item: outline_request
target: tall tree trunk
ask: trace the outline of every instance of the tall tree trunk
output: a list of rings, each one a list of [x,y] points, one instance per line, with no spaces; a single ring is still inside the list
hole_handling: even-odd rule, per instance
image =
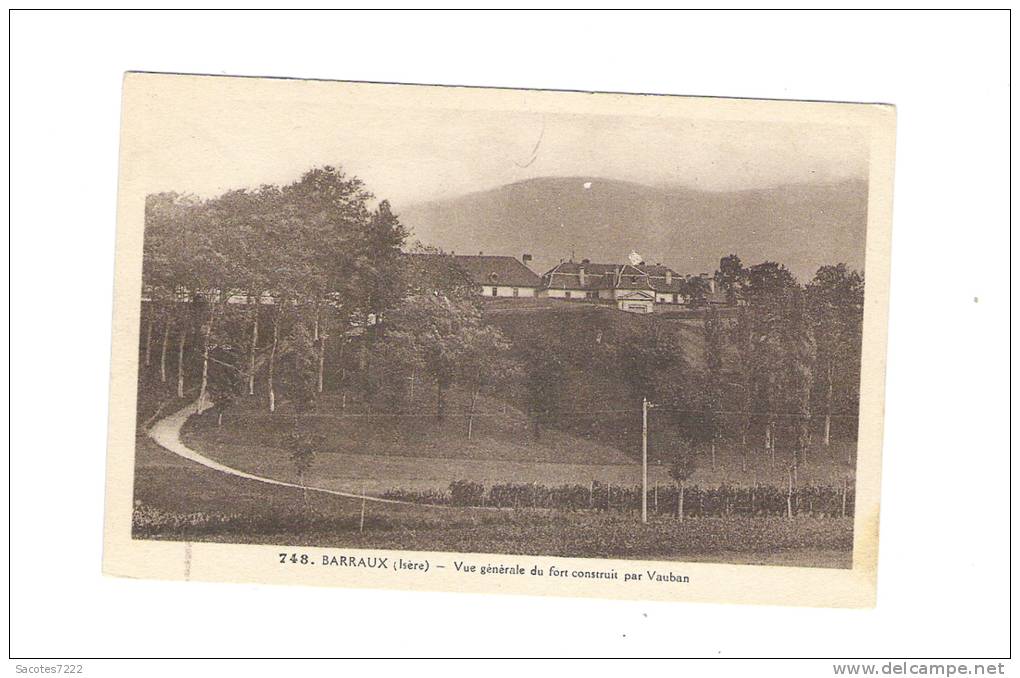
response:
[[[750,421],[749,417],[745,417],[741,424],[741,441],[740,445],[741,459],[741,470],[746,472],[748,464],[749,447],[748,442],[748,435],[750,427]]]
[[[475,412],[476,401],[480,387],[480,384],[476,384],[475,388],[472,393],[472,398],[470,403],[468,421],[468,425],[467,436],[470,441],[472,439],[473,427],[473,420]]]
[[[268,367],[268,384],[269,410],[271,413],[275,412],[275,392],[274,387],[275,365],[275,360],[278,346],[279,334],[279,310],[278,308],[274,318],[272,344]]]
[[[320,332],[320,308],[318,300],[315,305],[313,325],[313,345],[316,349],[317,355],[317,368],[316,393],[322,393],[323,389],[324,344],[324,337]]]
[[[324,360],[326,339],[325,335],[320,335],[318,342],[318,362],[317,385],[317,393],[323,393],[324,369]]]
[[[368,363],[368,357],[370,334],[371,327],[368,324],[368,314],[365,314],[364,319],[364,331],[361,335],[361,340],[358,358],[359,366],[359,370],[363,372],[367,369]]]
[[[775,466],[775,447],[773,421],[766,422],[764,437],[765,452],[770,455],[772,465]]]
[[[833,381],[834,381],[833,366],[830,361],[827,372],[827,391],[825,413],[823,442],[823,446],[828,450],[830,442],[831,418],[834,386]]]
[[[792,503],[793,489],[793,468],[791,467],[788,471],[788,483],[787,506],[787,515],[788,519],[793,519],[793,507]]]
[[[160,373],[161,383],[166,383],[167,379],[166,368],[166,361],[168,350],[171,322],[170,315],[166,313],[164,320],[164,329],[162,343],[160,363]]]
[[[144,363],[147,368],[151,365],[151,345],[153,326],[153,320],[151,312],[147,322],[147,327],[145,345],[145,356]]]
[[[442,379],[437,379],[437,419],[441,421],[445,418],[445,386]]]
[[[677,499],[677,518],[679,522],[683,522],[684,516],[685,483],[681,482],[679,485]]]
[[[254,296],[253,307],[252,332],[249,356],[248,387],[248,395],[254,395],[255,389],[256,356],[259,332],[259,292]]]
[[[212,329],[213,321],[211,317],[208,322],[204,325],[203,332],[203,358],[201,383],[199,395],[199,403],[204,404],[207,398],[208,386],[208,373],[210,337]]]
[[[841,516],[846,517],[847,500],[848,480],[844,476],[842,488]]]
[[[178,366],[177,394],[178,398],[184,398],[184,353],[187,334],[187,326],[185,325],[181,330],[179,337],[178,348]]]

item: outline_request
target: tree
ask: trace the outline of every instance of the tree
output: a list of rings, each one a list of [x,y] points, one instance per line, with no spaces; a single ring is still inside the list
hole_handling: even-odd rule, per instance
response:
[[[659,404],[672,400],[679,390],[683,389],[683,374],[687,366],[682,344],[677,333],[673,328],[650,319],[617,334],[603,343],[602,357],[604,366],[616,374],[624,385],[632,402],[640,402],[642,397]]]
[[[781,329],[783,348],[780,388],[782,411],[787,414],[792,431],[793,469],[794,478],[808,448],[811,415],[810,402],[814,377],[815,357],[815,342],[805,307],[804,292],[799,287],[788,296],[785,311],[785,319]]]
[[[705,278],[698,276],[689,277],[685,282],[686,290],[689,305],[694,308],[702,308],[708,305],[708,294],[710,290],[709,281]]]
[[[300,432],[291,432],[286,439],[286,444],[292,451],[290,458],[298,478],[298,485],[302,486],[303,506],[307,511],[308,501],[308,488],[306,482],[306,478],[314,463],[316,452],[324,446],[325,438],[320,434],[311,434]]]
[[[671,478],[677,486],[677,519],[682,522],[684,518],[684,504],[685,484],[694,474],[696,470],[696,459],[690,447],[684,441],[679,441],[674,450],[669,468],[669,473]]]
[[[247,376],[247,392],[254,395],[257,373],[265,371],[269,411],[275,411],[281,371],[291,382],[287,389],[304,393],[292,377],[307,370],[278,365],[278,361],[306,360],[306,334],[312,343],[314,393],[322,392],[328,327],[346,333],[356,318],[366,331],[365,348],[373,340],[381,314],[401,298],[405,289],[400,270],[400,248],[407,234],[385,200],[370,210],[369,203],[375,199],[357,178],[348,176],[339,167],[328,166],[311,169],[286,187],[266,185],[256,189],[233,190],[208,200],[168,193],[147,196],[143,280],[154,308],[145,318],[145,360],[151,364],[155,319],[164,317],[160,375],[165,382],[172,328],[177,336],[178,395],[184,396],[188,356],[200,356],[201,376],[200,399],[209,392],[213,361],[228,359]],[[267,333],[262,325],[266,315],[273,328]],[[229,344],[229,357],[220,349]],[[236,301],[248,301],[241,309]],[[294,330],[300,324],[307,332]]]
[[[407,232],[391,209],[390,203],[383,199],[372,213],[368,223],[364,239],[366,264],[362,274],[365,280],[368,297],[367,310],[377,316],[401,301],[405,295],[404,281],[398,273],[405,260],[400,249],[407,237]]]
[[[441,249],[415,242],[408,253],[402,257],[400,270],[403,284],[404,296],[439,296],[458,302],[469,302],[475,297],[477,286],[472,278],[462,267],[457,265],[453,256],[445,254]]]
[[[747,272],[743,267],[741,260],[736,254],[730,254],[720,260],[719,268],[714,275],[717,283],[726,295],[727,303],[734,306],[739,300],[743,287],[746,283]]]
[[[304,324],[299,322],[293,324],[286,338],[286,352],[282,354],[278,364],[280,369],[280,384],[284,393],[289,397],[299,412],[306,411],[314,409],[317,396],[316,380],[317,368],[317,352],[311,334]]]
[[[246,375],[229,361],[229,348],[224,347],[217,351],[221,354],[213,357],[209,377],[208,392],[217,415],[217,425],[221,425],[224,414],[237,398]]]
[[[423,296],[403,301],[388,312],[384,328],[385,332],[397,332],[405,344],[412,347],[420,363],[436,384],[436,418],[444,420],[446,409],[445,398],[448,389],[458,378],[478,386],[487,368],[483,364],[486,358],[497,359],[505,353],[508,346],[497,329],[483,325],[479,311],[471,305],[436,296]],[[465,379],[465,372],[473,376]]]
[[[701,391],[701,406],[702,412],[698,428],[701,440],[706,440],[710,446],[712,468],[716,468],[716,447],[722,423],[721,411],[723,407],[723,353],[726,335],[718,310],[711,306],[705,313],[703,321],[703,332],[705,352],[705,382]]]
[[[406,232],[384,199],[373,211],[367,205],[373,198],[358,178],[349,176],[340,167],[327,165],[308,171],[296,182],[283,189],[283,199],[300,220],[305,247],[299,256],[305,263],[302,281],[312,306],[312,335],[318,355],[317,391],[321,392],[322,388],[328,332],[323,331],[325,313],[339,327],[348,326],[353,318],[359,318],[366,333],[362,346],[366,356],[375,335],[375,326],[382,312],[401,298],[402,286],[399,271],[400,248],[406,238]]]
[[[649,443],[650,455],[659,457],[680,439],[688,439],[692,433],[693,419],[690,414],[694,391],[684,351],[674,324],[657,322],[654,318],[646,318],[622,326],[604,337],[597,354],[598,365],[622,385],[620,395],[624,409],[634,412],[633,427],[625,424],[624,431],[640,431],[640,408],[643,397],[658,407],[651,434],[654,440]]]
[[[167,356],[170,346],[171,327],[177,328],[177,397],[183,397],[185,389],[185,348],[190,329],[191,313],[186,303],[200,284],[189,261],[197,255],[201,238],[197,216],[202,203],[193,196],[170,193],[159,193],[146,196],[142,270],[143,286],[148,290],[152,305],[161,308],[164,326],[160,360],[161,382],[167,382]]]
[[[525,394],[534,440],[540,440],[543,428],[548,426],[555,419],[563,393],[563,385],[566,379],[567,369],[558,351],[546,351],[543,346],[523,346],[521,364],[523,365]]]
[[[830,444],[832,419],[838,394],[842,392],[851,412],[856,414],[858,405],[864,293],[864,277],[844,264],[821,267],[807,288],[808,310],[811,325],[817,345],[818,363],[820,368],[822,391],[820,408],[824,414],[823,445],[827,450]]]
[[[248,394],[254,396],[260,334],[260,308],[271,277],[270,267],[274,264],[267,237],[272,228],[271,222],[280,211],[279,189],[274,186],[263,186],[257,189],[231,191],[212,201],[213,217],[218,224],[220,247],[227,255],[222,263],[224,276],[229,287],[246,299],[248,316],[246,373]]]
[[[496,327],[481,325],[472,329],[466,338],[458,367],[460,380],[470,389],[471,395],[467,426],[467,437],[471,440],[478,397],[484,388],[508,383],[517,373],[519,367],[509,356],[510,344]]]
[[[765,262],[747,269],[742,294],[747,307],[740,314],[739,331],[747,334],[738,338],[738,348],[744,351],[742,358],[744,368],[748,422],[757,419],[763,429],[763,449],[775,462],[777,423],[778,415],[782,410],[782,379],[783,365],[789,346],[786,341],[785,326],[789,309],[789,298],[799,288],[796,279],[785,267],[774,262]]]
[[[387,327],[381,337],[375,342],[366,362],[354,372],[357,383],[369,407],[373,405],[380,394],[384,394],[384,402],[413,408],[413,385],[415,380],[420,379],[424,371],[423,352],[417,335],[412,332],[392,327]]]

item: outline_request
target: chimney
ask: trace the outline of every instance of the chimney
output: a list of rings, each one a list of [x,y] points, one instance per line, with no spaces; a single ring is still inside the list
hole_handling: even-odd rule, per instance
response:
[[[581,287],[585,287],[586,283],[586,273],[584,263],[579,268],[579,282]]]
[[[478,256],[483,256],[484,254],[484,252],[483,251],[479,251],[478,254]]]
[[[522,254],[522,262],[525,263],[532,261],[533,258],[531,254],[527,253],[523,253],[525,254]]]
[[[672,283],[672,270],[668,269],[667,269],[665,274],[666,280],[666,285],[671,287]]]

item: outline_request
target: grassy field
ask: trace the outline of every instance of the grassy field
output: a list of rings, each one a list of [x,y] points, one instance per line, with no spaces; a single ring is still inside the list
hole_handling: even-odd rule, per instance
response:
[[[286,405],[270,416],[257,402],[239,402],[226,413],[220,426],[215,412],[191,418],[182,435],[185,443],[219,462],[253,473],[295,482],[298,476],[292,459],[291,434],[320,435],[323,442],[306,477],[307,482],[324,488],[380,494],[391,489],[446,489],[452,480],[468,480],[489,484],[508,482],[559,484],[597,480],[630,485],[640,479],[640,467],[616,448],[550,429],[534,441],[526,416],[520,411],[484,397],[475,406],[483,414],[474,418],[471,440],[467,436],[468,395],[454,388],[448,397],[450,413],[442,423],[429,410],[431,394],[423,391],[410,411],[425,412],[420,415],[368,415],[350,400],[343,414],[338,396],[324,396],[315,413],[298,414]]]
[[[536,441],[525,413],[505,403],[481,396],[477,401],[471,440],[467,436],[468,394],[453,388],[448,397],[450,414],[439,422],[430,410],[432,392],[421,387],[406,414],[371,414],[350,398],[342,408],[340,396],[325,395],[313,413],[297,413],[286,402],[275,414],[269,414],[257,399],[237,401],[225,414],[221,426],[214,411],[190,419],[182,436],[187,445],[222,463],[255,474],[294,482],[299,479],[293,460],[293,433],[321,436],[306,482],[319,487],[345,491],[381,494],[389,490],[445,490],[453,480],[466,480],[489,485],[507,482],[553,485],[597,482],[628,486],[641,482],[640,457],[592,438],[547,428]],[[703,486],[771,484],[785,486],[789,459],[756,453],[743,460],[736,445],[724,440],[717,448],[714,465],[708,448],[701,450],[693,481]],[[849,442],[837,440],[829,452],[815,450],[797,472],[799,484],[841,484],[847,473],[846,458]],[[650,442],[649,483],[671,485],[667,467],[655,453],[656,436]]]
[[[336,547],[670,560],[849,568],[852,545],[852,519],[732,517],[689,519],[681,523],[664,516],[642,526],[631,512],[561,511],[525,509],[507,510],[368,503],[362,530],[359,500],[269,485],[220,473],[175,456],[140,434],[136,449],[135,538]],[[172,397],[167,412],[179,404]]]
[[[633,514],[528,510],[492,510],[428,506],[367,504],[364,531],[360,530],[361,501],[316,493],[304,497],[300,490],[231,477],[174,456],[146,439],[138,439],[135,487],[135,538],[290,545],[588,557],[677,560],[849,568],[852,545],[851,519],[784,518],[709,518],[679,522],[664,517],[642,526]]]

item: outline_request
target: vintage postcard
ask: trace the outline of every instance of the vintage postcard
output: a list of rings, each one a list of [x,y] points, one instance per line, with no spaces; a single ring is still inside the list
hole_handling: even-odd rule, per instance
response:
[[[124,78],[117,237],[104,571],[117,576],[620,598],[825,606],[875,605],[895,113],[890,105],[786,101],[131,73]]]

